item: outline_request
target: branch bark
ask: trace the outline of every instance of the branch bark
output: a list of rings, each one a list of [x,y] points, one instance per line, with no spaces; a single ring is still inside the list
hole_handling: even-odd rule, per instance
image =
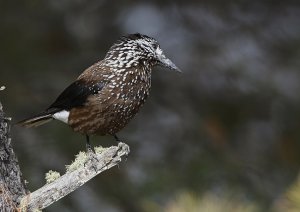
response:
[[[3,112],[1,102],[0,105],[0,211],[7,212],[16,211],[21,197],[26,195],[27,191],[24,182],[22,178],[22,174],[19,167],[17,158],[13,150],[9,136],[10,122],[10,118],[7,118]],[[0,91],[4,88],[0,87]]]
[[[21,202],[21,211],[32,211],[38,209],[42,209],[57,201],[68,194],[75,190],[94,177],[100,173],[116,165],[121,161],[121,157],[129,154],[130,150],[128,145],[120,142],[117,146],[113,146],[105,149],[100,153],[87,152],[87,157],[83,164],[73,171],[68,172],[53,182],[44,186],[43,187],[24,197]]]

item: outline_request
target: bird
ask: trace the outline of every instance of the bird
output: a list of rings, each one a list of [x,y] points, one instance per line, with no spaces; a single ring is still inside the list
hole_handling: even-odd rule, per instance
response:
[[[152,69],[156,66],[161,66],[174,71],[182,72],[170,59],[166,57],[157,40],[149,36],[139,33],[123,35],[109,48],[104,59],[97,62],[82,72],[77,79],[66,88],[47,109],[31,117],[18,122],[17,124],[24,127],[36,127],[54,120],[58,120],[70,126],[76,132],[86,136],[86,149],[91,151],[90,135],[110,135],[114,137],[116,141],[121,141],[116,134],[124,128],[144,104],[149,95],[151,84]]]

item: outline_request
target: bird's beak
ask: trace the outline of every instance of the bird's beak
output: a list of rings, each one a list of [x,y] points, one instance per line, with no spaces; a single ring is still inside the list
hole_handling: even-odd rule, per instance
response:
[[[178,72],[182,72],[174,63],[163,54],[162,54],[158,56],[158,62],[159,62],[158,64],[171,70],[177,71]]]

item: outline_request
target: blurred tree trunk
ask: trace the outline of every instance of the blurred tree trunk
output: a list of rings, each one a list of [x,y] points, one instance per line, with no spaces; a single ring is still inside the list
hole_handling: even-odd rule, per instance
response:
[[[17,211],[17,207],[19,206],[20,198],[26,195],[27,190],[24,182],[22,178],[22,174],[19,167],[17,158],[14,152],[11,144],[11,140],[9,135],[10,123],[10,118],[5,117],[2,106],[0,101],[0,211],[3,212]]]

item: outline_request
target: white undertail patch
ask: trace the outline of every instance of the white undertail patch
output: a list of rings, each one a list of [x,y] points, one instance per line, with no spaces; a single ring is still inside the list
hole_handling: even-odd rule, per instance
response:
[[[53,118],[57,120],[61,121],[65,123],[68,123],[68,120],[70,112],[65,110],[63,110],[61,111],[56,113],[52,115]]]

